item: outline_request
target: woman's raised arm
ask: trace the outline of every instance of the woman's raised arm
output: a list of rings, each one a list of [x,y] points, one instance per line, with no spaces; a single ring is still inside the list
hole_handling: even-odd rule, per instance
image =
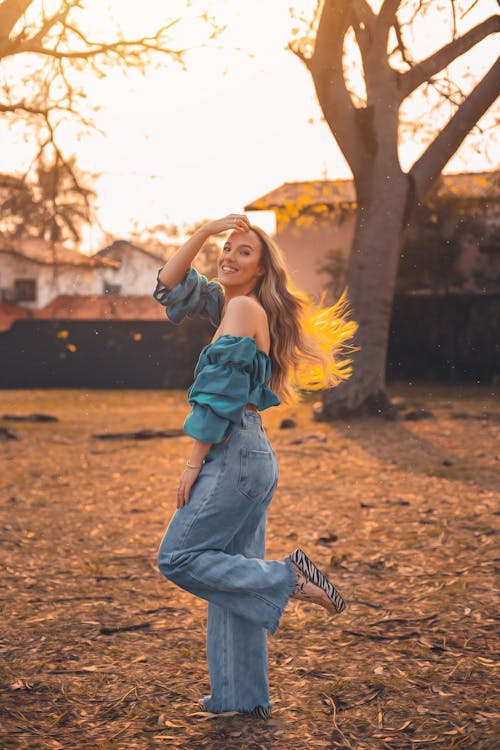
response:
[[[182,280],[204,243],[211,235],[230,230],[235,230],[246,231],[250,227],[250,223],[246,216],[237,214],[231,214],[221,219],[212,221],[199,228],[164,266],[159,273],[158,278],[161,283],[166,287],[171,289]]]

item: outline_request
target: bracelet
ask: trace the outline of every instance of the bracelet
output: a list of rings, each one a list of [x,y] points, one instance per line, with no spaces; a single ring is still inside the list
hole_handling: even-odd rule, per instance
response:
[[[201,469],[202,465],[199,465],[199,466],[191,464],[189,458],[186,462],[186,466],[189,468],[194,469]]]

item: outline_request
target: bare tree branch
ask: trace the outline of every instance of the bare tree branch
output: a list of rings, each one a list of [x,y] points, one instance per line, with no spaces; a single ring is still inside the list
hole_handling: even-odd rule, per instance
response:
[[[309,70],[309,65],[310,61],[308,57],[303,53],[299,47],[291,42],[288,44],[288,48]]]
[[[378,47],[381,54],[385,53],[387,45],[387,41],[390,29],[393,26],[400,28],[397,21],[397,12],[402,0],[384,0],[377,17],[374,27],[374,36]],[[400,48],[404,48],[403,44]]]
[[[314,51],[308,66],[312,73],[318,98],[326,119],[343,153],[354,171],[361,169],[365,156],[363,143],[358,130],[357,113],[346,86],[343,69],[343,47],[345,35],[352,21],[350,0],[325,0],[317,31]]]
[[[410,68],[414,66],[414,61],[410,57],[407,50],[402,36],[402,32],[401,27],[396,17],[393,24],[393,26],[397,41],[397,47],[394,49],[399,49],[401,56],[403,60]]]
[[[456,13],[455,0],[450,0],[451,10],[453,25],[453,39],[457,39],[457,20]]]
[[[461,17],[462,19],[478,4],[479,0],[474,0],[467,10],[463,12],[462,16]]]
[[[352,0],[352,8],[355,16],[360,23],[364,24],[367,30],[371,30],[377,18],[367,0]]]
[[[388,29],[392,26],[396,18],[397,11],[401,3],[401,0],[384,0],[379,12],[377,19],[377,25],[382,26]]]
[[[364,66],[366,67],[371,49],[373,44],[374,34],[374,24],[376,17],[368,3],[367,0],[353,0],[352,5],[353,23],[353,27],[357,42],[362,55]]]
[[[0,6],[0,46],[4,40],[8,40],[13,28],[25,12],[33,0],[5,0]]]
[[[400,92],[402,100],[421,85],[456,59],[465,53],[485,37],[500,30],[500,15],[495,15],[486,20],[443,47],[429,57],[417,64],[410,70],[402,74],[400,78]]]
[[[40,117],[46,122],[51,115],[55,114],[65,113],[77,119],[84,128],[90,128],[102,134],[103,131],[96,127],[95,123],[80,112],[74,110],[70,104],[64,104],[65,94],[60,100],[52,102],[49,107],[42,107],[35,104],[29,104],[24,100],[13,102],[4,102],[0,101],[0,113],[10,114],[19,113],[31,116]]]
[[[480,82],[459,107],[448,123],[413,166],[410,173],[414,179],[417,196],[424,196],[427,191],[439,175],[446,164],[458,148],[469,132],[500,94],[500,57]]]
[[[156,52],[166,54],[180,59],[186,50],[174,50],[164,45],[163,38],[165,34],[178,20],[178,18],[160,29],[152,36],[129,40],[118,40],[109,43],[97,42],[87,39],[81,32],[77,33],[88,47],[78,50],[58,49],[58,45],[54,47],[44,46],[39,32],[33,37],[26,39],[15,38],[0,46],[0,57],[4,59],[10,56],[22,53],[32,53],[59,59],[76,60],[88,60],[94,57],[113,53],[119,56],[130,56],[138,58],[149,52]],[[64,24],[62,28],[75,32],[74,26]]]
[[[48,110],[43,108],[39,108],[35,106],[29,105],[23,100],[18,102],[10,103],[0,102],[0,112],[7,113],[12,113],[21,111],[28,114],[45,116],[48,114]]]
[[[467,96],[457,83],[447,78],[443,79],[430,79],[424,86],[431,88],[444,100],[446,100],[452,104],[455,108],[461,105]]]
[[[28,0],[0,0],[0,61],[26,53],[37,55],[40,61],[38,69],[4,87],[0,100],[0,114],[14,122],[23,119],[35,134],[32,140],[33,149],[36,153],[25,175],[26,180],[46,157],[58,167],[59,162],[66,170],[66,181],[72,180],[76,189],[80,188],[78,170],[73,169],[72,157],[65,158],[58,142],[60,124],[70,117],[85,130],[98,130],[90,115],[86,115],[84,84],[78,87],[75,76],[85,69],[102,79],[108,66],[119,65],[124,71],[132,67],[144,71],[147,63],[157,55],[166,55],[182,65],[185,49],[175,49],[170,37],[170,30],[182,19],[174,18],[149,35],[130,39],[122,37],[116,28],[114,36],[94,39],[81,28],[75,15],[84,8],[84,0],[63,0],[47,3]],[[201,13],[200,18],[212,27],[212,37],[221,30],[208,15]],[[25,13],[33,9],[33,14],[26,18]]]
[[[68,6],[59,11],[49,18],[45,20],[44,24],[32,39],[34,43],[42,44],[43,40],[54,26],[60,23],[64,26],[68,15],[73,6],[69,3]]]

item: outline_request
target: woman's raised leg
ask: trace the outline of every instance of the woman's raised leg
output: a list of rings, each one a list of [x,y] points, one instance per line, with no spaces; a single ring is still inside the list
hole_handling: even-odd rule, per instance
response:
[[[164,536],[158,554],[158,564],[161,572],[180,587],[260,626],[274,634],[296,581],[292,560],[288,556],[282,561],[265,559],[228,551],[233,540],[250,519],[259,501],[250,499],[237,489],[240,476],[241,435],[235,432],[227,444],[213,446],[191,494],[189,503],[175,512]],[[274,489],[275,481],[271,475],[267,484],[267,489],[260,502]],[[277,472],[275,466],[271,461],[269,471]]]

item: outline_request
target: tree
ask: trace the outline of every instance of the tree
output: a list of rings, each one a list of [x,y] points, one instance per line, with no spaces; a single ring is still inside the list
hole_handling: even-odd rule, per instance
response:
[[[174,224],[167,225],[163,224],[145,228],[135,221],[133,231],[129,233],[126,240],[115,240],[113,235],[107,235],[104,242],[110,246],[113,242],[125,242],[147,250],[165,261],[169,260],[178,250],[181,245],[185,243],[185,238],[190,236],[202,226],[207,223],[208,219],[204,219],[191,224],[184,224],[182,228]],[[193,264],[199,272],[207,276],[209,280],[216,278],[218,273],[217,265],[221,249],[221,238],[217,237],[208,239],[202,246]]]
[[[60,128],[71,123],[80,131],[95,129],[92,109],[87,102],[86,91],[89,73],[101,79],[111,67],[119,67],[124,71],[134,68],[144,72],[147,65],[160,56],[182,63],[185,50],[174,45],[171,35],[180,18],[169,19],[150,35],[127,38],[123,36],[115,19],[110,15],[109,22],[100,26],[107,29],[105,37],[94,38],[87,28],[89,18],[85,16],[85,0],[3,0],[0,4],[0,61],[4,71],[3,84],[0,80],[0,115],[19,129],[21,122],[28,128],[31,142],[35,144],[33,159],[21,181],[25,183],[24,195],[26,199],[31,189],[36,189],[36,176],[33,184],[33,172],[45,169],[47,164],[52,164],[55,170],[64,171],[65,182],[72,181],[74,191],[80,191],[83,203],[88,202],[90,194],[80,178],[74,157],[65,153],[59,136]],[[208,16],[202,12],[199,19],[215,34],[217,30]],[[18,182],[18,190],[12,199],[20,198],[19,188],[24,186]],[[119,16],[121,3],[117,2],[114,7]],[[16,61],[16,68],[9,68],[9,62]],[[101,8],[99,13],[105,13],[107,8]]]
[[[3,236],[14,238],[27,237],[36,237],[51,242],[59,242],[70,241],[74,243],[81,241],[81,225],[91,223],[93,216],[91,203],[96,194],[86,183],[77,166],[75,156],[62,161],[58,158],[51,163],[47,163],[45,155],[41,155],[36,164],[34,177],[29,180],[9,175],[0,175],[0,230]],[[75,185],[75,176],[79,185]]]
[[[430,7],[430,0],[383,0],[377,15],[367,0],[325,0],[318,3],[314,26],[314,40],[291,46],[310,71],[324,116],[352,171],[357,197],[356,227],[346,277],[353,316],[359,324],[357,343],[360,349],[353,353],[353,375],[349,380],[323,394],[322,418],[361,413],[385,414],[392,409],[385,388],[386,357],[391,310],[397,272],[405,230],[415,206],[421,203],[469,132],[493,103],[500,92],[500,57],[467,96],[455,91],[447,96],[454,106],[454,114],[406,173],[402,170],[398,149],[401,105],[421,86],[436,83],[438,74],[458,58],[500,28],[500,16],[494,15],[463,33],[458,34],[457,11],[466,14],[468,9],[457,0],[442,5],[442,13],[451,12],[453,33],[451,40],[425,59],[415,62],[405,37],[408,26]],[[348,80],[345,49],[351,33],[359,51],[366,95],[363,99],[351,92]],[[478,1],[469,0],[469,11]]]
[[[439,179],[422,202],[417,205],[406,230],[398,267],[395,288],[395,294],[411,294],[417,292],[438,294],[475,292],[494,293],[500,289],[500,280],[498,274],[500,259],[496,261],[500,245],[500,229],[495,217],[495,198],[472,197],[466,189]],[[326,252],[319,271],[327,276],[325,287],[333,298],[338,298],[345,287],[346,254],[343,248]],[[472,180],[484,185],[484,175],[470,176]],[[490,183],[500,186],[500,173]],[[470,256],[471,246],[476,248]]]
[[[456,292],[460,290],[470,291],[471,287],[480,288],[483,292],[494,291],[498,288],[494,270],[485,275],[480,262],[477,269],[464,275],[459,263],[464,241],[483,247],[493,235],[494,227],[488,219],[483,200],[475,199],[460,193],[447,193],[439,190],[441,186],[438,182],[427,195],[424,202],[419,204],[413,214],[405,235],[396,282],[396,292],[403,293],[424,289],[437,293]],[[479,259],[487,260],[483,253],[479,253]]]

